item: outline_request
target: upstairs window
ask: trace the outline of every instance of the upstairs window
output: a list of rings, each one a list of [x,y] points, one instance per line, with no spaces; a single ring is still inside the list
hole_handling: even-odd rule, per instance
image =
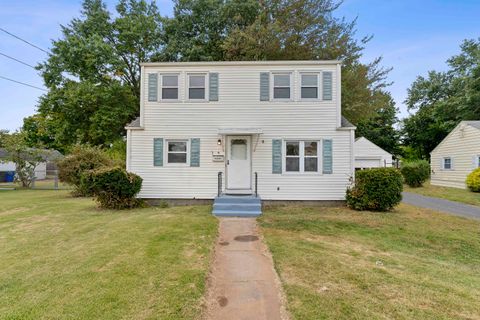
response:
[[[186,140],[171,140],[167,141],[167,163],[172,164],[187,164],[187,150],[188,144]]]
[[[450,157],[446,157],[444,158],[443,159],[443,169],[448,170],[452,169],[452,159]]]
[[[318,74],[301,74],[301,99],[318,99],[319,94],[318,91],[318,82],[319,84]]]
[[[273,77],[273,99],[290,99],[291,97],[291,77],[289,73],[285,73],[287,74],[274,74]]]
[[[205,100],[206,94],[206,75],[204,74],[190,74],[188,77],[188,83],[189,87],[188,90],[189,100]]]
[[[178,75],[174,74],[165,74],[161,76],[161,99],[164,100],[178,100]]]

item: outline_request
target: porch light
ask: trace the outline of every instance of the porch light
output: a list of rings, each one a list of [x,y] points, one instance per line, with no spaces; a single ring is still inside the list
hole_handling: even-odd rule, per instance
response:
[[[217,141],[217,145],[221,145],[222,143],[221,139],[218,139]]]

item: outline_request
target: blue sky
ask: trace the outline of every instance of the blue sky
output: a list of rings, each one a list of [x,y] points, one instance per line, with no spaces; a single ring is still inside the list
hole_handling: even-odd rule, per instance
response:
[[[451,56],[459,52],[459,45],[463,39],[480,38],[480,1],[475,0],[346,0],[335,15],[346,17],[348,21],[357,17],[357,36],[373,35],[374,37],[365,49],[363,60],[368,62],[379,56],[384,56],[384,66],[394,68],[388,78],[395,83],[389,88],[400,110],[402,117],[408,114],[402,103],[406,96],[407,88],[418,75],[426,75],[428,70],[445,70],[446,66],[445,61]],[[66,24],[74,17],[79,15],[81,0],[0,0],[0,27],[5,29],[47,50],[50,46],[51,40],[60,37],[60,24]],[[21,127],[23,118],[35,112],[35,106],[42,91],[13,83],[0,79],[0,129],[14,130]],[[0,32],[0,53],[6,54],[34,65],[47,57],[45,53]],[[0,75],[37,86],[42,87],[42,81],[35,70],[0,56]],[[169,0],[156,1],[163,15],[172,15],[172,2]],[[113,9],[115,0],[108,0],[108,6]]]

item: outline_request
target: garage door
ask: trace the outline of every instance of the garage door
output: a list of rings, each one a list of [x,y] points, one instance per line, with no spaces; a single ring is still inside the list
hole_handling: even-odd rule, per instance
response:
[[[356,158],[355,161],[355,168],[369,168],[382,167],[384,166],[381,160],[379,159],[372,159],[360,158]]]

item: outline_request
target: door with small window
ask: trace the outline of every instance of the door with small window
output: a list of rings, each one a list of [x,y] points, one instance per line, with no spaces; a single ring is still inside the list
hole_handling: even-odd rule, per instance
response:
[[[251,190],[251,136],[227,136],[227,160],[226,164],[227,168],[227,177],[226,181],[227,189],[236,190]]]

